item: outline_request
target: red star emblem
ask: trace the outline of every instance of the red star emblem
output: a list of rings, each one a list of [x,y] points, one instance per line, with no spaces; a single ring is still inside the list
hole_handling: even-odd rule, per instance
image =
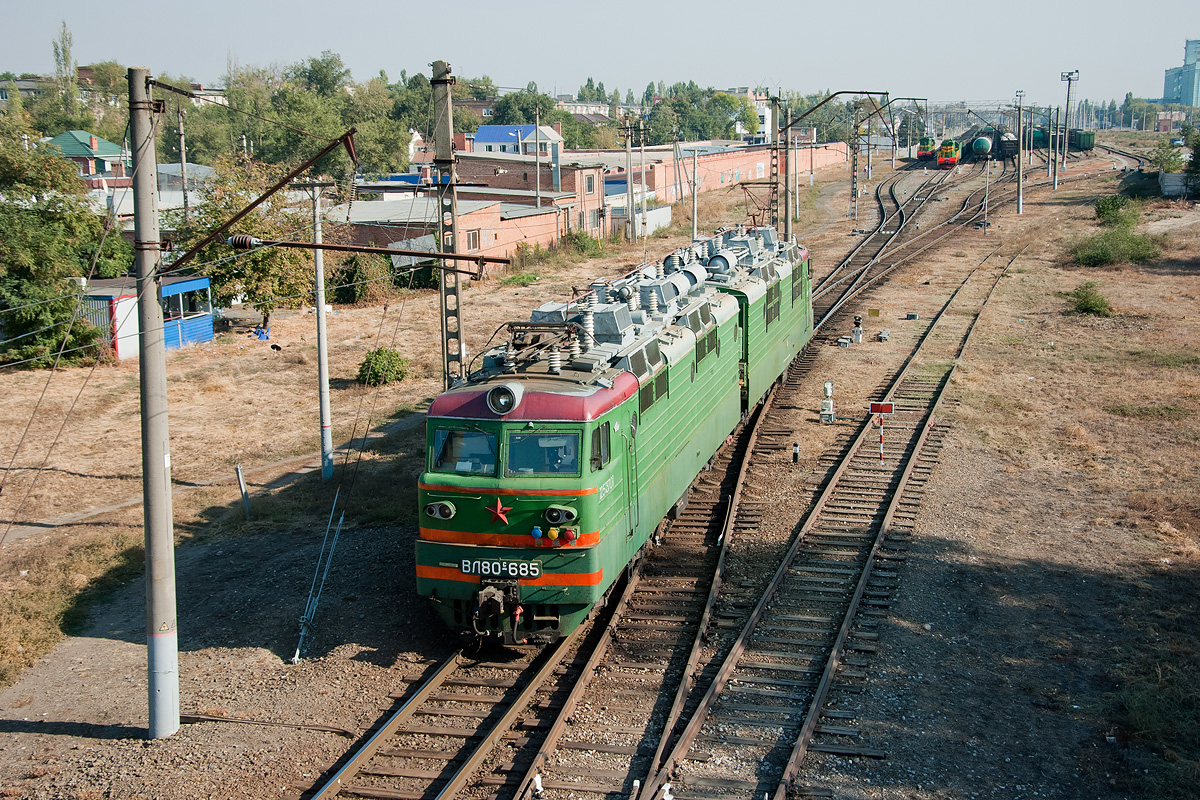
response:
[[[503,506],[500,497],[495,498],[495,506],[485,506],[486,510],[490,512],[493,516],[493,523],[500,522],[508,524],[506,514],[513,508]]]

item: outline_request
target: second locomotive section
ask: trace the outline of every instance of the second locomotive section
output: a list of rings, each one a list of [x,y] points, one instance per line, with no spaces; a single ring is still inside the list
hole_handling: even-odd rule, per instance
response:
[[[607,592],[673,506],[684,501],[688,486],[751,407],[757,404],[812,335],[811,280],[807,251],[793,242],[780,242],[771,227],[725,232],[622,279],[593,284],[582,301],[543,304],[529,322],[509,323],[507,342],[484,353],[466,382],[438,396],[428,414],[426,465],[419,487],[421,523],[417,548],[417,588],[452,630],[514,642],[551,639],[572,631]]]

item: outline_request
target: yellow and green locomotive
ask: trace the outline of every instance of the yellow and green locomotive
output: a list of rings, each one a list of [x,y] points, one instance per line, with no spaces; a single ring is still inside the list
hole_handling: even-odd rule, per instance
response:
[[[938,149],[938,143],[935,137],[926,136],[920,138],[917,150],[917,156],[920,161],[931,160],[936,157]]]
[[[938,168],[950,169],[958,165],[962,155],[962,146],[960,142],[950,138],[943,140],[937,152],[937,164]]]
[[[530,321],[509,323],[506,342],[481,354],[467,380],[436,397],[427,415],[426,464],[419,483],[420,527],[416,550],[417,590],[453,630],[514,643],[551,640],[576,628],[636,556],[671,509],[683,506],[690,483],[744,416],[761,399],[812,335],[811,270],[807,250],[793,241],[780,241],[774,228],[729,229],[622,278],[592,284],[584,296],[567,303],[548,302],[535,310]]]

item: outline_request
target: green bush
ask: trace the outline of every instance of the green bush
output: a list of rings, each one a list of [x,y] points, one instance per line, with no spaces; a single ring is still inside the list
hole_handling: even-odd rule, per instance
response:
[[[1122,226],[1108,229],[1077,242],[1072,249],[1072,255],[1076,263],[1086,267],[1097,267],[1123,262],[1145,264],[1161,255],[1159,244],[1153,238],[1133,233],[1130,226]]]
[[[358,373],[358,380],[368,385],[376,386],[403,380],[408,373],[409,359],[402,356],[397,350],[386,348],[379,348],[368,352],[360,365]]]
[[[1112,311],[1108,301],[1097,290],[1097,282],[1088,281],[1078,286],[1066,295],[1071,299],[1073,312],[1077,314],[1087,314],[1101,316],[1111,316]]]
[[[1141,214],[1142,206],[1141,202],[1134,200],[1123,194],[1118,194],[1098,199],[1095,204],[1096,216],[1102,225],[1113,227],[1133,226],[1138,220]]]
[[[352,304],[380,299],[385,295],[389,278],[390,264],[384,257],[374,254],[359,254],[352,255],[332,276],[334,283],[332,290],[333,301],[342,304]]]
[[[600,257],[603,253],[603,249],[599,240],[582,231],[576,230],[565,234],[560,238],[559,247],[565,251],[577,253],[589,257]]]

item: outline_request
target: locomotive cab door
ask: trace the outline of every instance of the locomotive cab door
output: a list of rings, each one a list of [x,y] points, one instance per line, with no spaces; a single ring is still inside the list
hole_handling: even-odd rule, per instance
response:
[[[637,417],[635,413],[630,423],[628,436],[621,434],[625,442],[625,464],[627,540],[633,538],[640,522],[640,503],[638,487],[637,453],[636,449]]]

